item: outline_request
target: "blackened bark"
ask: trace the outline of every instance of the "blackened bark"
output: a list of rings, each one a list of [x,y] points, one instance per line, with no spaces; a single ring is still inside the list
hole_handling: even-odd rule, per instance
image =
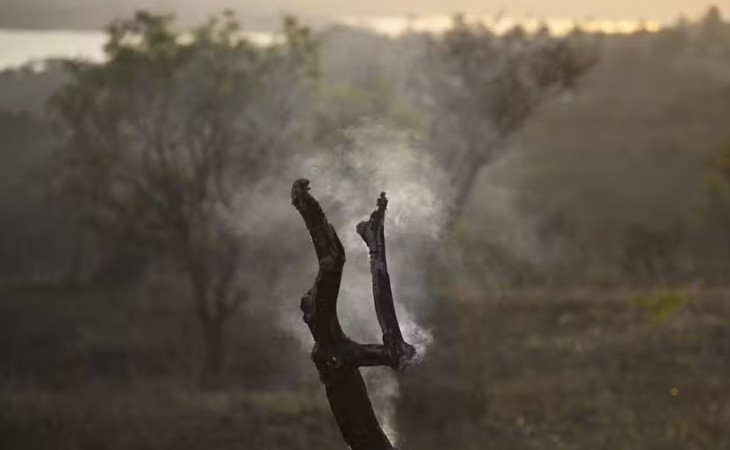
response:
[[[301,308],[306,322],[315,341],[312,357],[326,391],[331,409],[345,441],[352,450],[394,450],[376,419],[359,367],[368,366],[386,366],[396,369],[402,368],[415,353],[414,349],[404,341],[397,321],[386,263],[383,220],[387,201],[383,193],[369,221],[358,224],[358,232],[366,242],[370,250],[373,285],[377,315],[383,334],[383,345],[365,344],[356,343],[347,337],[340,326],[336,308],[345,257],[344,249],[333,227],[327,220],[319,204],[309,193],[309,180],[300,179],[294,182],[291,193],[292,202],[303,218],[312,240],[319,263],[319,270],[313,286],[301,299]]]
[[[365,242],[369,250],[373,293],[378,321],[383,334],[383,344],[397,362],[396,366],[401,367],[415,355],[415,349],[403,340],[394,305],[389,275],[387,268],[386,251],[384,232],[384,222],[387,200],[385,193],[381,193],[377,203],[377,208],[371,215],[369,220],[358,223],[357,232]]]

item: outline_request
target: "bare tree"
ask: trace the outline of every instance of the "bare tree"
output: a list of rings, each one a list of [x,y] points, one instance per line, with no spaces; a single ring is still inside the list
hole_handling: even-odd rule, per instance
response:
[[[337,314],[337,302],[345,257],[344,249],[334,229],[327,220],[319,204],[309,193],[309,180],[300,179],[294,182],[291,193],[292,202],[303,218],[314,245],[319,264],[319,270],[313,286],[301,299],[301,308],[315,342],[312,358],[326,391],[330,406],[344,439],[352,450],[389,450],[394,449],[377,421],[359,368],[367,366],[386,366],[396,370],[403,370],[415,355],[415,349],[403,340],[395,311],[387,266],[384,232],[384,222],[387,200],[383,192],[378,200],[376,208],[368,220],[358,224],[357,231],[369,249],[374,300],[378,321],[383,334],[383,345],[363,344],[352,341],[342,330]]]

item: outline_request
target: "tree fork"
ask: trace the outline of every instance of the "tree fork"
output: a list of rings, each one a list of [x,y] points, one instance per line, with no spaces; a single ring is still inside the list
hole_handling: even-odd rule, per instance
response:
[[[312,358],[326,391],[332,412],[345,441],[352,450],[395,450],[378,423],[359,368],[366,366],[386,366],[399,371],[404,369],[415,355],[415,349],[404,340],[397,320],[386,262],[384,223],[387,200],[383,192],[370,219],[357,225],[357,232],[364,240],[369,250],[375,308],[379,324],[383,334],[383,344],[363,344],[352,341],[342,330],[337,314],[337,302],[345,258],[345,252],[334,228],[328,221],[319,203],[309,193],[309,180],[299,179],[293,183],[291,194],[292,203],[300,213],[310,234],[319,263],[319,270],[313,286],[300,300],[303,317],[315,341]]]

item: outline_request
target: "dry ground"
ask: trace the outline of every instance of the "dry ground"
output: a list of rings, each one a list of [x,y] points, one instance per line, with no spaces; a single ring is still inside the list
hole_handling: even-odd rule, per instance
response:
[[[403,376],[398,418],[399,440],[403,449],[566,449],[585,450],[678,449],[730,450],[730,291],[691,288],[660,294],[647,290],[520,289],[443,298],[428,320],[436,338],[424,363]],[[63,314],[58,293],[0,295],[0,375],[0,448],[4,450],[125,449],[227,450],[232,449],[344,449],[313,371],[293,376],[279,374],[290,364],[292,371],[303,371],[289,356],[277,358],[277,349],[261,345],[257,355],[249,348],[236,353],[239,381],[217,390],[203,390],[176,371],[177,361],[161,368],[143,362],[159,351],[159,358],[182,359],[172,340],[144,347],[154,354],[136,358],[134,374],[116,378],[107,372],[125,367],[130,359],[119,351],[131,343],[104,335],[112,326],[92,313],[92,300],[68,300],[76,312]],[[246,357],[265,364],[275,382],[261,383],[259,370],[246,370]],[[149,312],[161,322],[153,328],[174,334],[182,331],[164,321],[178,320],[174,314],[159,315],[157,310]],[[80,358],[74,352],[94,358],[82,371],[68,369]],[[239,339],[259,332],[250,328],[235,337]],[[60,297],[75,298],[86,294],[64,293]],[[305,361],[308,356],[300,351],[293,356]]]

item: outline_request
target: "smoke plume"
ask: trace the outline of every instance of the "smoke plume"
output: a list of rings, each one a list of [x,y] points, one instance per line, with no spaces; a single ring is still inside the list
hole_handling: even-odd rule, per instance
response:
[[[403,132],[396,131],[375,123],[366,123],[347,130],[341,146],[298,158],[281,174],[267,178],[242,198],[237,226],[249,241],[275,242],[283,255],[277,256],[276,281],[272,287],[262,280],[250,279],[249,284],[261,283],[262,292],[274,290],[270,297],[280,330],[296,338],[303,350],[311,351],[313,341],[301,317],[298,300],[311,285],[316,274],[316,259],[304,226],[295,209],[289,204],[288,195],[292,180],[303,177],[311,180],[312,193],[319,201],[339,235],[347,254],[338,306],[338,313],[344,330],[353,339],[366,343],[380,343],[382,338],[374,309],[367,248],[355,231],[356,224],[369,216],[381,191],[385,191],[389,199],[389,207],[386,216],[386,236],[389,268],[398,316],[405,339],[416,347],[419,359],[424,356],[432,339],[431,332],[419,324],[419,313],[429,310],[429,298],[424,282],[423,256],[427,245],[435,245],[444,219],[441,191],[444,181],[421,141]],[[396,439],[394,420],[395,402],[398,396],[398,382],[396,376],[382,367],[364,372],[379,420],[392,439]]]

